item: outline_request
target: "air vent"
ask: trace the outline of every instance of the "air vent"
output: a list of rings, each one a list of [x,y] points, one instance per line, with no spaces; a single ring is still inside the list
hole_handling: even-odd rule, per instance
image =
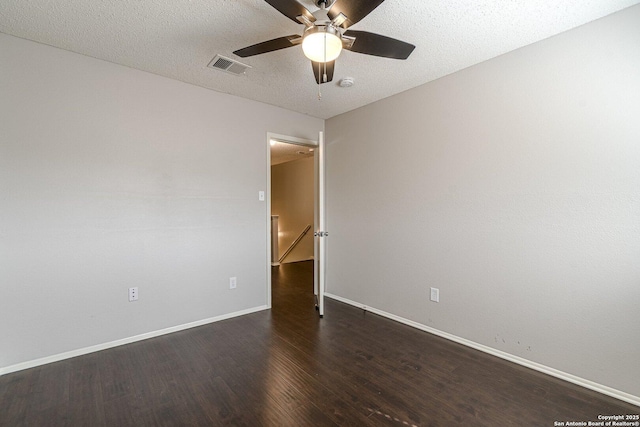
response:
[[[216,55],[208,65],[209,68],[215,69],[236,75],[241,75],[245,74],[247,69],[253,68],[248,65],[239,62],[229,58],[220,55]]]

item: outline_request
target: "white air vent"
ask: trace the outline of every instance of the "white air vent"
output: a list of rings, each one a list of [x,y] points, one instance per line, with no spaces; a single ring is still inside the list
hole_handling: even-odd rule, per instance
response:
[[[216,55],[208,65],[208,67],[230,73],[236,75],[241,75],[245,74],[247,69],[252,67],[229,58],[220,55]]]

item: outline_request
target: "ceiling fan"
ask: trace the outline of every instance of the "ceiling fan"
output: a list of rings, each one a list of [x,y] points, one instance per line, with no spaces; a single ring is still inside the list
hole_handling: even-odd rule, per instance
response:
[[[335,67],[335,61],[343,49],[364,54],[396,59],[407,59],[414,49],[414,45],[388,37],[364,31],[348,30],[350,26],[358,22],[380,5],[385,0],[317,0],[318,10],[312,13],[296,0],[264,0],[269,4],[290,19],[305,26],[302,35],[288,35],[249,46],[232,52],[236,55],[245,58],[302,44],[303,53],[311,60],[316,83],[320,84],[332,81]]]

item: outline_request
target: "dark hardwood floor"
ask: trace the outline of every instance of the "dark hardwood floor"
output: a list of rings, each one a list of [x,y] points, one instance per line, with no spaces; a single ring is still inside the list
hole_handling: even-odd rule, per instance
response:
[[[329,426],[554,426],[555,421],[597,421],[598,415],[639,414],[640,408],[547,376],[332,300],[327,300],[324,319],[319,319],[313,305],[311,262],[282,265],[273,271],[273,309],[55,363],[0,377],[0,426]]]

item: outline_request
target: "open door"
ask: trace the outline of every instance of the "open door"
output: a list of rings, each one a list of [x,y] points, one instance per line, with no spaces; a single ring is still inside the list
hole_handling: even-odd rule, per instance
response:
[[[272,252],[276,249],[272,247],[271,217],[272,213],[271,208],[271,142],[296,145],[315,149],[315,163],[314,213],[314,284],[315,306],[321,318],[324,314],[324,306],[326,258],[326,239],[328,235],[326,231],[325,208],[325,144],[323,132],[319,132],[319,139],[315,141],[267,132],[267,166],[269,170],[267,177],[267,242],[267,307],[271,308],[271,280]]]
[[[326,268],[326,240],[328,236],[326,229],[325,206],[325,147],[324,134],[321,130],[319,134],[316,159],[317,163],[317,171],[316,175],[317,179],[316,216],[317,219],[316,224],[314,252],[314,292],[316,299],[316,308],[321,319],[324,315],[325,272]]]

